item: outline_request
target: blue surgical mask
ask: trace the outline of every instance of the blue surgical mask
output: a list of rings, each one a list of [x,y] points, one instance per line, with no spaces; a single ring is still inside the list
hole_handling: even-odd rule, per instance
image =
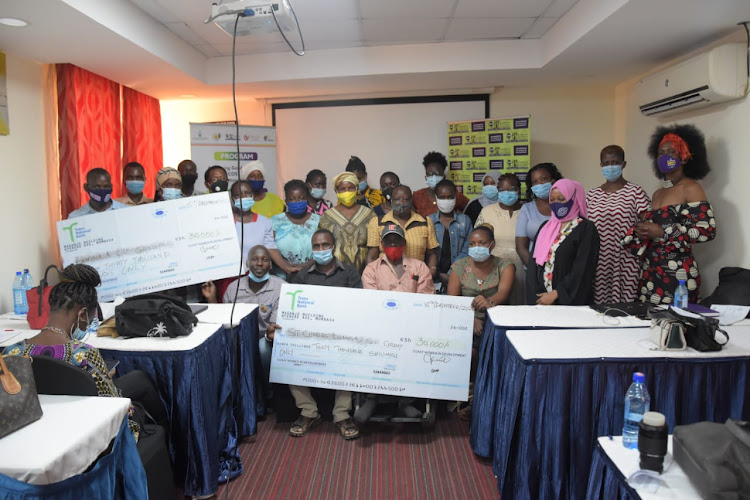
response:
[[[482,195],[491,200],[495,202],[498,198],[498,188],[494,185],[484,185],[482,188]]]
[[[265,180],[249,180],[250,184],[252,188],[253,192],[260,192],[263,190],[264,186]]]
[[[444,179],[444,176],[438,175],[432,175],[426,177],[426,182],[429,188],[433,189],[434,190],[437,184]]]
[[[326,249],[328,250],[317,251],[313,251],[313,258],[317,264],[321,265],[325,265],[331,262],[333,258],[333,249]]]
[[[251,280],[257,283],[261,283],[266,281],[268,280],[270,276],[270,272],[268,272],[264,275],[261,277],[254,276],[256,275],[251,272],[248,275]]]
[[[606,165],[601,167],[603,176],[605,177],[608,182],[613,182],[620,178],[622,174],[623,166],[621,165]]]
[[[88,311],[86,313],[87,326],[85,330],[80,329],[77,322],[75,330],[71,334],[71,339],[79,341],[85,340],[88,336],[92,334],[96,335],[98,329],[101,323],[97,316],[91,321],[89,323]],[[79,322],[81,318],[79,313]]]
[[[469,256],[476,262],[483,262],[487,260],[490,256],[490,251],[489,247],[488,247],[478,245],[473,247],[469,247],[468,252]]]
[[[504,205],[508,206],[512,206],[518,201],[519,197],[519,193],[515,191],[500,191],[498,195],[499,197],[499,201]]]
[[[552,212],[556,217],[557,219],[561,220],[566,217],[569,213],[574,201],[572,197],[571,199],[563,203],[555,202],[550,202],[550,207]]]
[[[244,212],[250,211],[253,206],[255,202],[253,198],[242,198],[240,199],[234,199],[234,206],[238,209]]]
[[[174,188],[162,188],[162,198],[165,200],[173,200],[178,199],[182,197],[182,193],[180,189]]]
[[[132,194],[141,194],[145,186],[145,181],[141,180],[126,180],[125,183],[127,191]]]
[[[361,193],[363,193],[367,190],[368,186],[366,178],[365,180],[361,181],[358,186]]]
[[[296,202],[291,202],[287,203],[288,212],[295,215],[300,215],[306,212],[308,207],[307,201],[298,201]]]
[[[318,200],[322,199],[325,195],[326,193],[326,189],[324,188],[312,188],[310,192],[312,197],[317,200]]]
[[[537,198],[544,199],[549,199],[550,191],[551,191],[552,183],[548,182],[543,184],[539,184],[531,187],[532,192]]]

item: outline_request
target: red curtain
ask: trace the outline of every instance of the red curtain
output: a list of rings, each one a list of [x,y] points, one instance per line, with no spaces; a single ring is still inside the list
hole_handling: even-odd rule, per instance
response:
[[[137,161],[145,167],[147,181],[144,191],[146,196],[153,197],[155,189],[155,177],[163,162],[160,104],[157,99],[127,87],[122,87],[122,94],[123,118],[122,116],[123,139],[122,166],[132,161]]]
[[[61,210],[63,218],[87,202],[88,198],[83,188],[86,172],[93,168],[99,167],[109,171],[112,176],[114,193],[119,193],[121,184],[121,137],[120,92],[119,84],[71,64],[56,64],[58,93],[58,131],[60,168]]]

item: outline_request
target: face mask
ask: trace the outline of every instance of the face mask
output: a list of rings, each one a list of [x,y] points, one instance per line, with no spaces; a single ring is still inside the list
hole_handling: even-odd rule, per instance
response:
[[[294,215],[300,215],[306,212],[308,207],[307,201],[299,201],[287,203],[288,212]]]
[[[182,193],[180,189],[174,188],[162,188],[162,198],[165,200],[173,200],[178,199],[182,197]]]
[[[572,198],[564,203],[550,202],[550,206],[552,213],[554,213],[557,219],[562,219],[567,216],[571,209],[573,205],[573,200]]]
[[[443,213],[452,213],[455,207],[456,203],[456,199],[454,198],[452,199],[437,199],[437,206],[439,211]]]
[[[260,192],[263,190],[264,186],[265,180],[249,180],[250,183],[252,188],[253,192]]]
[[[427,176],[426,178],[426,182],[429,188],[433,189],[434,190],[436,185],[445,178],[443,177],[445,176],[437,175],[433,175],[431,176]]]
[[[326,189],[324,188],[312,188],[310,191],[311,195],[314,199],[318,200],[322,199],[325,195],[326,193]]]
[[[405,250],[405,246],[401,246],[399,247],[384,247],[383,250],[388,259],[392,262],[398,261],[402,256]]]
[[[361,193],[363,193],[367,190],[368,186],[366,178],[365,180],[361,181],[358,186]]]
[[[390,201],[392,197],[393,187],[388,187],[382,190],[382,194],[386,200]]]
[[[412,207],[411,202],[393,202],[392,205],[393,210],[398,213],[403,213],[408,212],[410,211]]]
[[[125,183],[127,191],[132,194],[141,194],[145,186],[145,181],[139,180],[126,180]]]
[[[228,187],[228,181],[226,180],[217,180],[210,185],[209,191],[213,193],[227,191]]]
[[[266,281],[268,280],[270,276],[270,272],[266,272],[266,274],[261,277],[257,277],[252,271],[248,275],[251,280],[257,283],[261,283]]]
[[[496,186],[494,185],[486,185],[482,187],[482,194],[487,198],[493,201],[497,200],[498,198],[498,190]]]
[[[243,212],[247,212],[250,211],[254,204],[254,198],[242,198],[240,199],[234,199],[234,206]]]
[[[354,192],[348,191],[350,192],[337,193],[337,198],[340,203],[347,207],[351,207],[355,202],[358,195]]]
[[[547,183],[535,185],[531,189],[533,193],[537,198],[544,199],[548,199],[551,190],[552,182],[547,182]]]
[[[602,169],[602,173],[606,180],[610,182],[614,182],[621,177],[623,168],[621,165],[606,165],[601,167]]]
[[[197,174],[184,174],[186,175],[182,175],[182,179],[183,187],[192,188],[197,180],[198,177]]]
[[[88,312],[86,312],[86,318],[87,326],[85,330],[80,329],[79,324],[81,320],[81,314],[79,311],[78,320],[76,323],[75,328],[71,334],[71,339],[79,341],[83,341],[88,335],[96,333],[100,325],[99,319],[95,316],[94,320],[89,322]]]
[[[498,193],[499,200],[503,205],[510,206],[514,205],[518,201],[519,193],[515,191],[503,191]]]
[[[313,258],[317,264],[321,265],[325,265],[331,262],[333,258],[333,249],[326,249],[328,250],[317,251],[313,251]]]
[[[103,189],[90,189],[88,192],[90,199],[96,202],[102,203],[106,203],[111,200],[112,188],[105,188]]]
[[[476,262],[483,262],[487,260],[490,256],[490,248],[483,246],[476,246],[472,247],[469,247],[468,252],[469,256]]]
[[[660,172],[664,174],[673,171],[677,169],[681,166],[682,162],[679,157],[673,157],[668,154],[663,154],[658,157],[657,161],[657,165]]]

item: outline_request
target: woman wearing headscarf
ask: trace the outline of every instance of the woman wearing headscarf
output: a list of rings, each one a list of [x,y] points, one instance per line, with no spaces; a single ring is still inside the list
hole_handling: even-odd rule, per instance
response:
[[[264,166],[262,162],[255,160],[247,163],[240,168],[240,179],[249,181],[251,185],[254,196],[254,204],[251,212],[259,214],[269,219],[278,214],[283,213],[286,207],[284,201],[277,195],[269,191],[265,187],[265,180],[264,176],[265,172]]]
[[[154,201],[167,201],[177,199],[182,197],[182,177],[178,170],[171,167],[165,167],[160,170],[157,173],[155,181],[156,191]]]
[[[359,181],[353,172],[345,172],[336,176],[333,180],[334,188],[337,196],[338,204],[322,214],[318,227],[332,232],[336,243],[334,254],[339,261],[356,269],[361,273],[366,264],[368,250],[367,243],[367,229],[369,221],[376,216],[373,210],[357,203]]]
[[[552,186],[549,197],[551,216],[540,228],[536,236],[531,260],[528,265],[526,288],[527,304],[552,305],[590,305],[593,301],[594,281],[599,251],[599,238],[595,225],[587,219],[586,192],[580,183],[567,179],[560,179]]]
[[[648,149],[656,175],[662,179],[664,185],[654,193],[651,206],[655,208],[642,213],[639,220],[623,239],[623,244],[634,254],[641,259],[642,276],[639,284],[639,300],[659,304],[669,304],[674,302],[674,292],[680,281],[684,281],[687,288],[689,302],[694,303],[699,300],[700,274],[692,250],[692,245],[714,239],[716,232],[716,224],[712,208],[701,185],[696,181],[706,176],[710,171],[703,134],[694,125],[675,125],[668,127],[659,127],[652,136]]]
[[[497,185],[501,174],[499,171],[488,171],[482,179],[482,194],[469,202],[464,210],[464,214],[470,218],[473,226],[475,225],[478,217],[483,208],[498,202],[498,189]]]
[[[549,196],[552,185],[563,177],[554,163],[539,163],[528,171],[525,179],[527,199],[529,202],[523,204],[520,210],[516,230],[516,251],[524,266],[529,266],[532,259],[531,251],[537,233],[542,224],[550,218]]]

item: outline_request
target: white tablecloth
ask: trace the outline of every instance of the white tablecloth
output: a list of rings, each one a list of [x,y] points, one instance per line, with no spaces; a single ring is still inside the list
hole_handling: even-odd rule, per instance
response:
[[[650,325],[650,321],[645,321],[631,316],[625,317],[608,317],[586,306],[497,306],[487,310],[493,325],[509,328],[517,327],[576,328],[601,328],[646,327]]]
[[[655,350],[656,345],[649,340],[649,328],[631,328],[567,330],[519,330],[506,332],[508,339],[523,359],[581,359],[604,358],[716,358],[750,356],[750,326],[729,326],[725,328],[730,337],[730,341],[721,351],[701,353],[690,348],[684,351],[665,351]]]
[[[658,488],[656,492],[651,492],[641,488],[634,488],[642,500],[681,499],[679,500],[700,499],[698,492],[694,489],[685,473],[676,462],[672,461],[667,470],[658,477],[667,484]],[[623,475],[627,479],[633,473],[640,469],[639,464],[639,451],[622,447],[622,436],[616,436],[611,439],[607,437],[599,437],[598,441],[603,450]],[[668,455],[672,456],[672,437],[671,434],[668,438]]]
[[[129,411],[130,399],[123,398],[69,396],[39,395],[43,413],[41,419],[0,439],[0,473],[29,484],[44,485],[59,482],[81,473],[89,467],[101,453],[105,451],[118,432]]]

